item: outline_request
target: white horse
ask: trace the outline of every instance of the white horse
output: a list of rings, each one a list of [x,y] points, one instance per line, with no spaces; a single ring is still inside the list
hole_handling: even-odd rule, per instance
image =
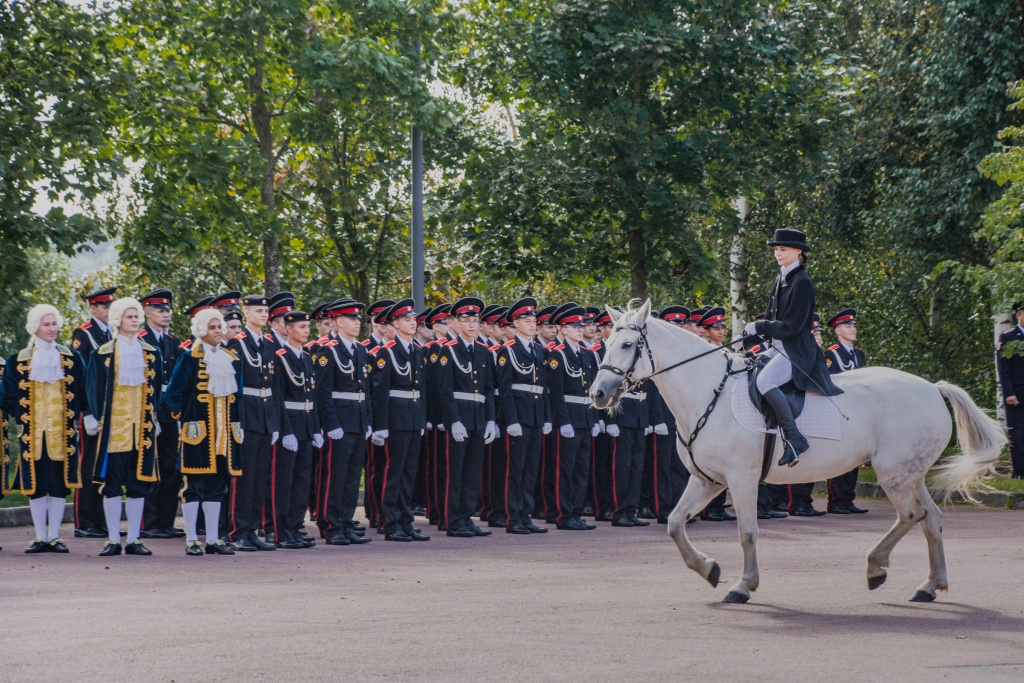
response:
[[[967,492],[989,473],[1007,439],[1000,424],[983,413],[964,390],[941,381],[935,384],[892,368],[872,367],[832,377],[844,393],[834,398],[849,420],[840,442],[810,438],[810,448],[795,467],[777,467],[782,445],[780,438],[766,482],[776,484],[814,482],[838,476],[870,460],[881,486],[897,510],[898,520],[868,555],[867,574],[869,590],[884,584],[890,555],[897,542],[916,524],[920,522],[929,547],[929,578],[917,588],[912,601],[929,602],[948,585],[942,538],[941,511],[930,495],[924,479],[951,437],[951,423],[943,398],[949,400],[954,411],[962,454],[936,469],[933,485],[948,497],[954,491]],[[624,313],[608,308],[615,327],[606,344],[606,356],[589,394],[597,408],[614,407],[628,384],[651,377],[676,419],[680,436],[679,453],[692,477],[668,521],[668,533],[676,543],[686,565],[716,588],[720,577],[719,564],[695,548],[687,536],[685,524],[727,486],[731,491],[744,558],[743,576],[730,589],[723,602],[745,603],[760,583],[755,549],[758,532],[755,501],[762,466],[763,434],[754,434],[740,425],[727,405],[736,377],[725,379],[724,400],[710,413],[689,454],[681,438],[692,433],[725,375],[729,358],[733,369],[743,368],[743,357],[715,347],[693,334],[650,317],[650,300],[638,308]]]

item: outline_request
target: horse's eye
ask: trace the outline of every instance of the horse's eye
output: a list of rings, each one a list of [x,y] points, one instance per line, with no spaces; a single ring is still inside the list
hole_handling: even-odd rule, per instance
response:
[[[627,349],[631,347],[632,346],[632,342],[630,342],[626,341],[628,342],[624,342],[623,341],[622,348]]]

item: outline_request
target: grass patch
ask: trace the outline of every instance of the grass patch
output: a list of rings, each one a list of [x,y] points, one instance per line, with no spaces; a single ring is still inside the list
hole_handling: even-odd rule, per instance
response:
[[[0,502],[0,508],[23,507],[27,507],[29,504],[29,498],[18,492],[11,492],[5,496]],[[70,503],[74,501],[74,494],[70,494],[67,498],[67,502]]]
[[[1024,493],[1024,479],[1013,479],[1007,474],[997,474],[985,480],[985,484],[998,491],[1009,493]],[[877,476],[874,469],[866,465],[861,467],[858,473],[858,481],[868,483],[877,483]]]

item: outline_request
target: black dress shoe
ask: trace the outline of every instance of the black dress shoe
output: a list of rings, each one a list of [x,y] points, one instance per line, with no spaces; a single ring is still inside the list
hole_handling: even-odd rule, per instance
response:
[[[724,521],[733,521],[737,519],[737,517],[727,512],[723,511],[722,513],[722,517]]]
[[[617,518],[614,518],[611,523],[613,527],[634,527],[636,526],[632,520],[627,517],[621,517]]]
[[[772,515],[769,512],[758,510],[757,515],[757,519],[762,520],[772,519]]]
[[[37,554],[47,552],[49,551],[49,547],[48,543],[40,539],[35,539],[24,552],[27,554]]]
[[[701,519],[706,521],[710,521],[719,522],[727,520],[726,513],[722,512],[710,512],[701,514]]]
[[[445,524],[441,523],[437,525],[437,530],[440,532],[445,532],[449,529],[448,528]]]
[[[153,554],[140,540],[136,540],[136,541],[125,545],[125,555],[151,556]]]
[[[473,535],[479,537],[492,536],[493,532],[485,530],[474,524],[470,524],[469,528]]]
[[[303,548],[311,548],[317,546],[316,540],[310,537],[306,536],[300,536],[298,540],[302,545]]]
[[[366,527],[359,523],[354,523],[350,528],[355,531],[362,535],[366,532]]]
[[[587,525],[586,525],[575,520],[570,520],[563,524],[556,524],[556,528],[560,530],[571,530],[580,531],[587,530]]]
[[[586,530],[592,530],[596,529],[596,525],[591,524],[583,519],[579,515],[575,515],[575,520],[578,524],[582,525]]]
[[[791,511],[790,515],[800,517],[817,517],[827,515],[826,511],[818,510],[812,507],[807,507],[803,508],[796,508]]]
[[[254,533],[250,532],[247,538],[248,542],[258,551],[273,551],[277,549],[276,546],[265,542]]]
[[[523,526],[531,533],[534,534],[540,534],[547,533],[549,529],[540,527],[531,521]]]
[[[830,514],[848,515],[853,514],[851,510],[842,504],[837,504],[833,505],[827,505],[827,512]]]
[[[361,529],[351,528],[348,530],[350,531],[354,534],[360,536],[360,537],[365,536],[366,532],[365,529]]]
[[[80,538],[107,538],[107,531],[95,528],[88,528],[84,529],[76,529],[74,532],[74,536]]]
[[[116,542],[108,541],[97,555],[104,557],[117,555],[121,555],[122,549],[120,543]]]
[[[218,539],[213,543],[206,543],[205,548],[205,554],[228,555],[235,555],[235,550],[228,546],[223,540]]]
[[[234,550],[244,552],[254,552],[258,549],[244,536],[230,543]]]
[[[779,519],[786,518],[789,516],[787,513],[774,510],[768,510],[768,514],[770,518]]]
[[[582,514],[585,516],[592,516],[596,513],[593,507],[589,505],[588,505],[583,508],[583,510]]]
[[[647,520],[650,519],[656,519],[656,515],[650,507],[645,506],[640,509],[638,516],[639,518]]]
[[[69,552],[69,550],[65,543],[59,538],[49,541],[48,546],[49,546],[48,551],[51,552],[65,554]]]
[[[205,528],[200,527],[198,528],[197,529],[197,534],[200,535],[205,536],[206,532]]]
[[[290,549],[303,549],[306,547],[303,541],[298,539],[292,539],[291,538],[278,542],[275,544],[277,548]]]
[[[424,506],[416,506],[413,510],[413,516],[425,516],[426,512]]]
[[[642,519],[634,515],[628,517],[631,522],[633,522],[634,526],[649,526],[650,522],[644,520],[649,519],[653,519],[653,517]]]
[[[612,513],[609,511],[605,511],[600,514],[596,519],[596,521],[608,522],[612,521]]]
[[[869,510],[858,507],[852,503],[848,503],[847,508],[851,513],[856,514],[864,514],[869,512]]]
[[[512,534],[523,535],[528,535],[531,533],[529,529],[524,526],[521,523],[510,526],[506,528],[506,533]]]
[[[328,545],[345,546],[351,545],[351,542],[343,531],[336,531],[327,537],[326,542]]]
[[[169,527],[165,529],[168,533],[170,538],[184,538],[186,535],[184,530],[180,528],[174,527]]]
[[[402,531],[398,530],[392,533],[384,532],[385,541],[410,542],[414,539]]]
[[[445,536],[452,537],[457,537],[466,538],[473,537],[474,533],[470,529],[464,528],[457,529],[448,529]]]
[[[267,531],[265,534],[265,541],[269,544],[276,544],[276,540],[277,541],[275,532],[271,531]]]
[[[186,543],[186,555],[191,556],[201,556],[204,554],[201,546],[198,541],[191,541]]]
[[[687,525],[694,524],[696,523],[697,519],[697,517],[691,517],[686,523]]]
[[[347,530],[345,533],[346,538],[349,540],[350,544],[357,545],[366,544],[372,542],[372,539],[363,536],[352,530]]]
[[[497,518],[493,520],[488,520],[488,527],[495,528],[504,528],[508,526],[506,518]]]
[[[408,536],[414,541],[429,541],[430,537],[421,533],[418,529],[407,529],[403,532]]]

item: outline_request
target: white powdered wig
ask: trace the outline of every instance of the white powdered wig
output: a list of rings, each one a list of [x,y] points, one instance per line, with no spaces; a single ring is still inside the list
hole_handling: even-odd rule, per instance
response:
[[[31,335],[30,340],[31,345],[40,326],[42,320],[45,316],[53,314],[55,317],[59,328],[64,326],[64,320],[60,313],[54,306],[47,304],[38,304],[29,310],[25,329]]]
[[[132,297],[126,297],[115,300],[111,305],[109,313],[108,324],[115,333],[120,328],[121,320],[125,311],[133,308],[137,310],[140,316],[140,327],[142,323],[141,319],[144,310],[142,304],[136,299]]]
[[[210,322],[214,320],[219,320],[223,326],[225,325],[223,316],[219,310],[210,308],[201,311],[192,319],[191,328],[192,333],[196,338],[201,338],[207,335]]]

